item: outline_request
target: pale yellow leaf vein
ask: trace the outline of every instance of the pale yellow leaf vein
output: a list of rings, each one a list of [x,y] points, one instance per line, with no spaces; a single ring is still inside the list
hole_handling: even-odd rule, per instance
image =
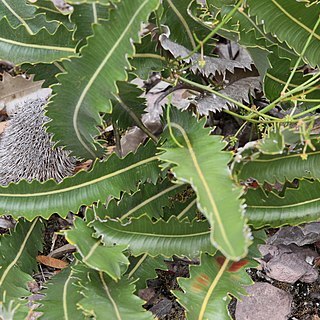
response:
[[[117,319],[118,320],[122,320],[119,309],[118,308],[116,303],[111,295],[108,287],[103,276],[103,272],[99,272],[99,275],[105,291],[114,309]]]
[[[213,213],[217,223],[215,227],[219,228],[223,239],[225,243],[228,247],[231,253],[234,255],[234,250],[229,240],[222,220],[216,203],[211,193],[211,191],[203,173],[200,166],[194,151],[190,140],[186,132],[179,124],[175,123],[171,123],[171,126],[174,127],[180,131],[185,141],[194,166],[199,177],[205,189],[208,198],[212,208],[212,213]]]
[[[23,241],[19,250],[16,255],[16,256],[4,271],[0,280],[0,288],[1,288],[7,276],[10,271],[15,265],[21,257],[29,239],[38,220],[39,219],[35,219],[29,229]]]
[[[101,63],[88,82],[81,94],[75,108],[73,116],[73,126],[77,137],[79,141],[87,151],[91,154],[95,156],[90,147],[86,144],[81,135],[80,131],[78,127],[78,117],[80,109],[85,98],[92,86],[94,82],[111,57],[113,56],[114,52],[122,42],[124,37],[127,35],[133,23],[140,12],[143,8],[148,2],[150,0],[145,0],[140,6],[129,21],[126,27],[121,34],[118,39],[109,51],[108,53]]]
[[[313,33],[313,35],[316,39],[320,40],[320,36],[317,34],[312,32],[314,31],[308,27],[301,22],[284,9],[277,1],[273,0],[272,1],[286,16],[297,24],[302,28],[308,32],[309,34]]]
[[[111,173],[89,181],[76,185],[68,187],[61,189],[53,190],[42,192],[35,193],[21,194],[16,193],[0,194],[0,197],[11,197],[15,198],[16,197],[20,198],[35,197],[50,195],[63,193],[76,190],[82,188],[89,187],[87,186],[92,185],[101,182],[110,178],[118,175],[135,168],[141,165],[157,160],[159,158],[156,156],[146,159],[142,160],[136,163],[119,170],[115,171]]]

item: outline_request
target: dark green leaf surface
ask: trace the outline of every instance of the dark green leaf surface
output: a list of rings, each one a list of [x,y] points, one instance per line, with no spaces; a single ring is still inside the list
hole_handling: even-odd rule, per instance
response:
[[[82,48],[80,57],[64,63],[66,72],[58,77],[60,85],[53,87],[55,93],[49,106],[47,114],[52,119],[47,130],[55,134],[55,140],[69,149],[77,156],[81,158],[95,158],[100,155],[93,138],[98,134],[97,126],[101,123],[100,112],[111,113],[112,109],[110,100],[118,91],[116,81],[126,80],[126,68],[130,68],[127,57],[135,53],[131,41],[138,41],[141,22],[146,22],[151,12],[157,8],[159,0],[125,0],[117,5],[117,9],[111,11],[109,20],[93,26],[94,31],[92,37],[88,38],[87,45]]]
[[[158,218],[163,215],[163,207],[168,206],[169,204],[169,197],[183,190],[183,186],[173,184],[166,180],[161,183],[157,183],[156,185],[150,184],[141,185],[141,189],[132,195],[124,194],[120,201],[113,200],[108,203],[107,209],[104,210],[103,217],[100,210],[98,215],[101,219],[107,216],[111,218],[121,218],[119,219],[137,217],[145,213],[151,218],[153,217]]]
[[[83,299],[79,302],[79,306],[88,317],[91,316],[98,320],[112,319],[133,320],[152,320],[153,318],[152,314],[141,307],[145,302],[133,294],[135,290],[133,282],[123,278],[118,282],[113,281],[102,272],[98,272],[93,270],[87,269],[82,267],[78,269],[77,275],[81,278]]]
[[[180,221],[175,217],[171,217],[168,221],[159,220],[153,223],[148,216],[144,215],[139,218],[133,218],[130,223],[123,225],[119,222],[110,220],[102,222],[98,221],[91,223],[96,231],[96,237],[102,237],[103,242],[107,245],[114,244],[125,245],[129,245],[129,249],[134,256],[146,253],[152,256],[162,255],[168,257],[175,255],[192,257],[197,256],[202,252],[207,252],[211,253],[215,250],[210,241],[209,223],[205,222],[199,222],[193,221],[191,224],[187,219]]]
[[[96,162],[93,168],[88,172],[81,171],[73,177],[67,178],[58,184],[52,180],[42,183],[34,180],[31,184],[24,180],[16,184],[11,184],[7,187],[0,188],[0,212],[4,214],[9,214],[15,217],[23,216],[30,220],[37,216],[48,218],[52,213],[56,212],[64,216],[70,211],[77,212],[81,205],[90,205],[94,202],[100,200],[103,204],[109,195],[119,198],[122,191],[128,191],[136,190],[139,181],[143,182],[149,179],[154,182],[157,180],[159,172],[157,160],[155,155],[155,146],[151,142],[135,154],[129,154],[126,158],[122,159],[113,154],[104,162]]]
[[[62,270],[46,283],[47,290],[41,291],[46,295],[41,301],[42,305],[39,311],[44,313],[42,317],[43,320],[83,320],[84,316],[77,306],[77,304],[83,296],[79,292],[79,288],[76,284],[80,281],[75,274],[75,272],[71,266],[69,268]]]
[[[273,155],[267,155],[261,154],[254,157],[243,160],[243,165],[241,164],[237,174],[239,180],[245,180],[249,178],[253,178],[261,183],[265,181],[273,184],[277,181],[283,183],[287,180],[292,181],[296,178],[311,178],[320,179],[320,168],[318,164],[320,157],[319,142],[313,141],[316,148],[315,152],[310,150],[305,153],[306,159],[302,156],[301,151],[299,152],[286,153]]]
[[[76,246],[82,258],[82,262],[93,269],[107,273],[112,279],[116,280],[120,279],[121,275],[126,269],[129,263],[128,259],[122,252],[129,246],[124,244],[116,245],[111,244],[104,246],[99,239],[92,238],[94,230],[90,227],[81,219],[77,218],[74,223],[74,228],[71,230],[66,232],[66,237],[68,241]]]
[[[50,35],[45,29],[41,29],[36,35],[30,35],[22,25],[15,29],[12,28],[4,17],[0,22],[0,59],[10,61],[16,64],[29,63],[40,63],[38,62],[48,63],[65,58],[76,56],[75,43],[72,39],[72,32],[69,31],[61,24],[55,33],[56,34]]]
[[[209,130],[204,128],[204,121],[199,122],[191,114],[173,109],[171,116],[171,122],[167,125],[172,128],[172,134],[167,128],[166,141],[161,148],[164,152],[158,155],[160,160],[176,165],[171,169],[176,178],[180,181],[190,183],[197,195],[197,202],[199,210],[205,215],[211,226],[211,240],[213,244],[227,256],[233,259],[238,259],[246,254],[248,243],[249,242],[242,210],[242,202],[239,198],[243,190],[233,185],[227,165],[231,158],[231,153],[223,151],[225,144],[221,140],[221,136],[209,136]]]
[[[26,301],[21,300],[21,299],[30,295],[31,293],[27,289],[28,282],[33,281],[32,276],[33,272],[37,270],[37,266],[36,257],[39,251],[42,251],[41,234],[43,230],[43,225],[39,219],[36,219],[32,222],[28,222],[23,220],[20,220],[11,235],[4,235],[0,236],[0,247],[1,251],[0,258],[0,306],[2,305],[5,310],[13,309],[19,305],[25,305]]]
[[[216,278],[225,259],[221,254],[217,253],[215,256],[211,256],[203,254],[201,258],[201,266],[190,266],[190,278],[187,279],[183,278],[178,279],[179,284],[184,292],[178,291],[173,292],[177,296],[179,303],[186,307],[187,319],[191,320],[205,319],[224,320],[231,319],[228,312],[228,305],[231,299],[229,293],[238,298],[246,293],[243,286],[252,284],[252,280],[246,272],[244,267],[250,267],[250,260],[241,260],[238,262],[230,263],[227,271],[222,274],[220,278]]]
[[[259,22],[264,24],[264,30],[266,33],[270,32],[278,38],[281,42],[285,42],[300,55],[302,52],[309,37],[313,32],[313,30],[319,18],[320,8],[319,4],[311,7],[307,7],[302,3],[298,1],[278,0],[267,1],[263,0],[248,0],[249,10],[251,15],[257,16]],[[312,37],[310,43],[303,57],[305,61],[314,66],[320,65],[320,58],[318,53],[320,49],[320,26],[319,24]]]
[[[256,229],[264,226],[279,227],[286,224],[295,225],[308,222],[316,221],[320,219],[320,181],[310,182],[306,180],[301,180],[299,183],[299,188],[293,189],[288,188],[283,198],[272,192],[268,194],[264,193],[261,189],[253,190],[251,188],[245,196],[247,207],[246,216],[248,217],[249,221]]]

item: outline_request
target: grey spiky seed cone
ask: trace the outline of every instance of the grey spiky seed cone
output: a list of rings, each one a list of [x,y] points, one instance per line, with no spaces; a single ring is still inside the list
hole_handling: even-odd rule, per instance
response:
[[[52,178],[59,182],[65,177],[73,174],[76,163],[76,159],[69,156],[69,152],[59,148],[53,149],[54,143],[50,141],[51,135],[46,132],[43,126],[45,122],[48,122],[49,118],[44,115],[44,106],[47,101],[41,98],[34,100],[29,100],[18,106],[17,106],[0,138],[0,184],[5,185],[11,182],[17,182],[22,179],[30,181],[35,179],[41,181],[45,181]]]

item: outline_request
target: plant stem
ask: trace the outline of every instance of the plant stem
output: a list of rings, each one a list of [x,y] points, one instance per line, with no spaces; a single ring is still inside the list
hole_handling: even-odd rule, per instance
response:
[[[188,24],[177,8],[175,6],[171,0],[167,0],[168,3],[171,8],[177,16],[178,18],[181,22],[185,29],[190,40],[191,44],[194,49],[196,48],[196,44],[194,40],[193,36]]]

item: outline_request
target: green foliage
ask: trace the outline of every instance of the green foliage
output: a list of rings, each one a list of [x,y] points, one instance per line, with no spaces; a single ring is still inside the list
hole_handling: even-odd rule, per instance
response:
[[[234,186],[228,170],[227,165],[231,158],[231,154],[227,152],[222,151],[225,145],[219,136],[209,136],[209,131],[203,128],[204,123],[198,122],[190,115],[174,110],[169,116],[168,123],[168,128],[166,132],[166,141],[161,148],[164,152],[159,155],[161,160],[175,165],[172,171],[178,181],[185,182],[189,182],[197,194],[197,203],[200,210],[206,217],[211,226],[211,240],[214,245],[221,250],[224,254],[232,259],[238,259],[246,254],[248,243],[248,236],[245,229],[245,223],[242,213],[240,196],[241,194],[241,188]],[[232,226],[228,221],[233,220]]]
[[[28,313],[28,309],[26,303],[23,299],[31,294],[26,286],[33,280],[31,276],[33,272],[37,269],[37,263],[35,259],[38,252],[42,250],[42,244],[41,239],[39,236],[43,230],[43,226],[40,220],[37,218],[32,222],[28,222],[22,219],[17,224],[15,229],[11,235],[2,235],[0,238],[0,247],[1,251],[0,260],[0,303],[3,313],[8,314],[12,312],[12,316],[18,313],[22,313],[25,317]]]
[[[68,0],[74,11],[59,9],[49,0],[39,0],[33,4],[23,0],[8,0],[0,2],[0,60],[12,62],[16,67],[9,71],[14,75],[25,72],[54,90],[45,111],[49,119],[46,127],[53,140],[76,156],[81,167],[83,160],[92,159],[91,170],[83,170],[57,183],[52,180],[41,183],[23,181],[0,188],[0,214],[9,215],[19,220],[14,231],[0,237],[0,319],[25,319],[29,311],[24,299],[30,295],[27,286],[37,268],[36,256],[41,252],[43,224],[39,217],[48,219],[54,212],[65,218],[70,211],[76,215],[73,226],[63,233],[67,241],[75,246],[77,251],[70,266],[47,281],[40,309],[43,319],[124,319],[152,319],[153,315],[142,307],[144,303],[135,293],[147,286],[147,280],[157,277],[156,269],[166,270],[166,262],[176,256],[201,260],[201,264],[190,267],[190,278],[177,280],[182,290],[173,292],[185,308],[187,319],[230,319],[227,308],[231,295],[237,299],[251,281],[245,270],[256,265],[253,259],[259,255],[257,245],[263,242],[263,232],[254,229],[317,221],[320,217],[320,202],[318,192],[320,185],[318,123],[319,92],[320,6],[319,2],[275,0],[209,0],[205,1],[179,0]],[[0,107],[5,106],[10,98],[1,90]],[[119,157],[124,149],[133,151],[124,157]]]

